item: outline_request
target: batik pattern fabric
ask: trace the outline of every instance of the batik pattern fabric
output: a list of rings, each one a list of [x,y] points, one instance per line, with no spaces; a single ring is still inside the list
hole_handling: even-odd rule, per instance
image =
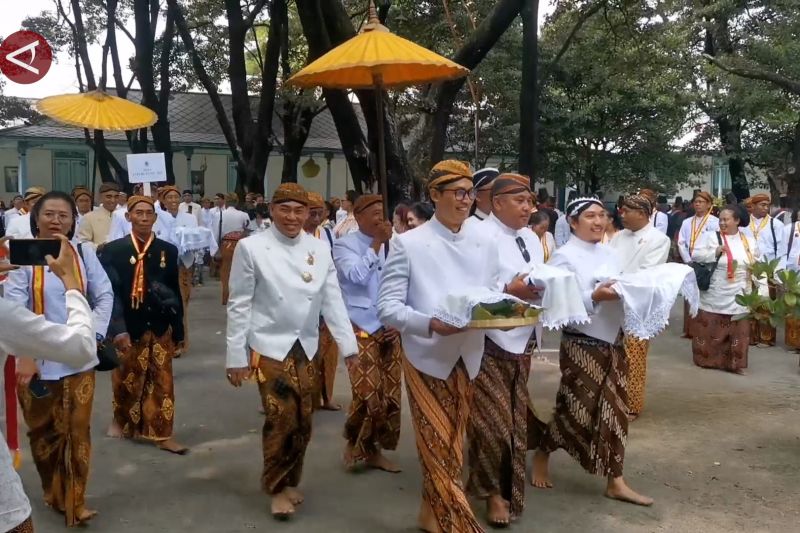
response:
[[[23,522],[14,528],[6,533],[34,533],[34,530],[32,518],[29,517]]]
[[[95,386],[95,370],[90,370],[55,380],[42,381],[50,392],[46,397],[34,398],[27,386],[18,385],[18,395],[24,418],[29,429],[28,433],[33,459],[40,477],[44,494],[45,504],[65,514],[65,522],[68,527],[78,525],[80,516],[85,508],[85,495],[90,469],[91,445],[90,427]]]
[[[461,479],[463,463],[463,444],[470,411],[472,388],[463,360],[459,360],[447,380],[440,380],[419,371],[403,356],[403,367],[410,409],[414,426],[416,443],[422,471],[423,483],[423,498],[430,506],[442,532],[447,533],[480,533],[484,531],[475,518],[466,497]]]
[[[546,453],[551,453],[560,448],[568,452],[589,473],[613,478],[622,476],[628,428],[628,398],[627,381],[628,369],[622,345],[609,343],[583,335],[573,330],[566,330],[562,333],[559,360],[562,375],[557,395],[554,415],[542,440],[540,449]]]
[[[338,347],[328,327],[321,321],[319,333],[319,347],[315,359],[315,365],[319,372],[318,382],[319,386],[317,406],[326,403],[331,402],[333,398],[335,379],[338,362]]]
[[[188,351],[189,345],[189,338],[188,307],[194,282],[194,276],[195,272],[194,265],[188,268],[181,264],[179,267],[179,277],[180,291],[183,307],[184,340],[180,347],[183,354]]]
[[[624,349],[628,364],[628,409],[630,414],[639,415],[643,411],[645,400],[645,396],[647,365],[647,358],[649,350],[649,341],[640,339],[626,335],[624,339]]]
[[[772,326],[769,322],[763,321],[750,320],[750,345],[755,346],[764,345],[762,346],[772,347],[776,345],[777,332],[776,328]]]
[[[525,468],[528,445],[528,432],[527,423],[530,400],[527,385],[530,372],[532,347],[523,354],[515,354],[505,351],[487,337],[480,371],[473,383],[473,396],[467,433],[469,446],[468,451],[469,474],[466,492],[482,500],[497,494],[510,502],[511,515],[516,518],[523,512],[526,472]]]
[[[316,367],[307,357],[298,340],[294,345],[285,359],[280,361],[264,356],[258,357],[257,377],[262,406],[266,416],[262,430],[262,447],[264,464],[262,475],[262,489],[269,494],[278,494],[287,487],[296,487],[300,482],[306,450],[311,437],[314,402],[317,396],[318,382]]]
[[[229,294],[229,286],[231,267],[235,248],[238,244],[238,240],[231,240],[224,237],[221,244],[220,249],[219,276],[221,281],[222,291],[222,305],[227,305]]]
[[[163,441],[172,437],[175,411],[175,402],[172,363],[175,351],[171,330],[167,330],[160,338],[149,331],[133,342],[130,348],[124,353],[118,353],[120,364],[112,373],[112,382],[113,396],[112,404],[114,419],[121,429],[124,437],[129,438],[138,437],[153,441]]]
[[[401,416],[401,401],[402,347],[399,335],[392,339],[387,339],[383,328],[371,336],[359,328],[354,327],[359,348],[357,363],[348,369],[351,385],[352,399],[344,429],[344,437],[353,448],[353,456],[356,461],[366,459],[382,450],[395,450],[400,436]]]
[[[723,370],[734,372],[747,368],[748,364],[749,339],[751,330],[750,321],[746,320],[734,321],[732,315],[720,314],[701,310],[695,320],[693,343],[692,341],[693,361],[699,367]]]
[[[788,349],[800,350],[800,318],[786,317],[785,322],[785,343]]]

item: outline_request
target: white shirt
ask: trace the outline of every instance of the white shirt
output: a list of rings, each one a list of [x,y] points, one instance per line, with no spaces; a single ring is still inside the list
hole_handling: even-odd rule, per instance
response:
[[[570,240],[571,236],[571,228],[569,223],[567,220],[566,215],[561,214],[557,219],[555,226],[555,239],[556,247],[560,247],[566,244]]]
[[[179,212],[175,217],[167,211],[160,211],[153,227],[153,231],[159,239],[169,242],[174,245],[180,250],[181,240],[176,231],[179,228],[184,227],[193,228],[198,227],[197,220],[195,216],[186,212]],[[179,260],[188,268],[194,263],[194,252],[189,251],[184,254],[179,256]]]
[[[393,238],[378,296],[378,312],[381,322],[400,331],[405,354],[411,364],[419,371],[442,380],[447,379],[459,360],[463,360],[470,378],[474,379],[479,372],[484,349],[484,331],[471,330],[445,337],[432,333],[429,326],[434,310],[453,291],[467,287],[486,287],[496,290],[501,289],[497,244],[476,228],[478,224],[463,224],[459,232],[454,233],[439,222],[435,215],[427,223]]]
[[[330,252],[323,242],[303,232],[293,239],[284,236],[273,225],[269,230],[240,240],[235,248],[231,271],[230,295],[227,308],[227,368],[241,368],[249,366],[249,348],[262,355],[283,362],[296,341],[300,342],[309,360],[313,359],[318,349],[319,319],[321,314],[344,357],[358,353],[358,347],[337,280],[337,275]],[[303,273],[310,274],[310,281],[304,281]]]
[[[541,244],[545,260],[549,260],[549,258],[556,249],[557,248],[555,240],[553,234],[548,231],[544,236],[539,239]]]
[[[621,300],[599,302],[595,304],[591,297],[598,283],[615,277],[623,272],[617,253],[612,247],[598,243],[590,243],[573,236],[566,244],[555,251],[548,264],[552,266],[564,268],[574,273],[582,294],[584,305],[590,318],[590,323],[573,326],[573,328],[588,336],[613,344],[618,337],[623,321],[623,306]]]
[[[749,290],[749,276],[748,271],[753,262],[759,260],[760,254],[757,244],[752,237],[743,231],[738,234],[726,236],[732,257],[736,264],[734,271],[734,280],[728,280],[727,275],[728,260],[725,251],[720,257],[716,269],[712,275],[709,290],[700,292],[700,309],[714,313],[733,315],[746,312],[746,308],[737,304],[735,300],[736,295]],[[706,232],[695,247],[692,259],[698,262],[713,263],[716,259],[716,250],[720,246],[716,233]]]
[[[719,221],[717,217],[710,215],[704,225],[702,222],[704,217],[688,217],[682,223],[678,237],[678,249],[681,257],[684,263],[690,263],[693,250],[690,250],[692,241],[692,224],[694,224],[694,229],[697,234],[695,238],[695,247],[702,236],[706,233],[714,233],[719,231]]]
[[[8,227],[10,222],[16,217],[20,216],[18,209],[12,207],[4,212],[3,216],[4,216],[5,227]]]
[[[197,226],[203,225],[202,208],[200,205],[194,202],[187,203],[185,202],[181,202],[178,209],[180,213],[187,213],[195,217],[197,222]]]
[[[507,284],[520,274],[528,274],[534,265],[544,263],[544,253],[541,242],[536,234],[527,227],[515,230],[506,225],[492,213],[488,218],[478,224],[479,229],[484,232],[487,237],[497,243],[499,258],[500,283]],[[515,328],[507,331],[495,330],[486,330],[486,335],[501,348],[513,354],[523,354],[533,333],[535,326],[531,326]],[[517,243],[517,239],[521,239],[528,253],[528,259],[526,262],[520,247]]]
[[[781,244],[781,248],[777,251],[781,260],[780,268],[795,270],[800,272],[800,222],[784,225],[782,233]],[[791,249],[789,249],[789,242],[791,239]]]
[[[215,212],[213,209],[210,228],[218,245],[221,244],[222,237],[231,232],[244,230],[249,226],[250,222],[248,214],[233,207],[225,207],[221,212],[218,208]]]
[[[476,207],[475,211],[472,216],[480,221],[483,221],[489,218],[490,214],[484,212],[480,209]]]
[[[342,221],[348,216],[348,212],[345,210],[341,208],[340,208],[336,211],[335,218],[335,224],[339,224]]]
[[[249,221],[248,228],[251,232],[255,233],[259,233],[267,230],[271,226],[271,222],[269,218],[263,218],[260,224],[256,218]]]
[[[750,234],[754,236],[757,241],[758,246],[763,255],[766,260],[770,261],[780,256],[780,251],[787,246],[782,242],[784,237],[784,223],[768,215],[761,219],[757,219],[751,216],[751,222],[749,226]]]
[[[30,213],[26,213],[12,218],[11,221],[6,224],[6,236],[16,239],[31,239],[33,238],[30,227]]]
[[[112,219],[108,235],[106,242],[110,242],[122,238],[131,233],[131,223],[126,218],[127,209],[123,210],[115,210],[112,215]]]
[[[671,245],[670,239],[663,233],[648,223],[645,227],[635,232],[625,229],[617,233],[612,239],[609,245],[616,250],[624,273],[631,273],[665,263],[668,258]]]
[[[113,289],[105,271],[96,256],[94,248],[91,243],[81,243],[81,255],[77,250],[77,243],[73,243],[83,279],[85,292],[92,303],[95,332],[101,336],[105,336],[111,316],[114,297]],[[51,272],[48,267],[44,267],[44,316],[50,322],[63,324],[67,322],[68,312],[65,302],[65,292],[63,284],[57,276]],[[32,284],[33,276],[33,266],[24,266],[9,273],[5,286],[5,298],[22,306],[31,308],[33,304]],[[80,367],[71,367],[62,363],[46,361],[37,361],[42,380],[57,380],[67,376],[88,370],[97,364],[96,359]]]
[[[96,343],[92,325],[92,315],[87,301],[79,291],[72,290],[65,292],[66,324],[58,324],[47,321],[44,316],[38,315],[8,300],[0,298],[0,352],[13,353],[28,357],[43,358],[78,368],[96,360]],[[0,531],[8,531],[18,526],[31,515],[31,508],[20,479],[13,467],[11,456],[4,437],[0,431]]]
[[[660,211],[657,210],[651,214],[650,219],[650,224],[656,229],[662,233],[666,235],[668,230],[669,223],[669,219],[668,215]]]

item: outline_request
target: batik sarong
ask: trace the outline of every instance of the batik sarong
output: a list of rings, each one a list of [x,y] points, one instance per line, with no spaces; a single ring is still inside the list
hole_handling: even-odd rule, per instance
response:
[[[753,346],[763,345],[768,347],[772,347],[776,345],[777,330],[768,322],[750,320],[750,345]]]
[[[262,475],[262,488],[269,494],[278,494],[287,487],[297,487],[300,482],[306,449],[311,437],[314,402],[317,395],[317,374],[315,365],[309,361],[298,340],[284,360],[280,361],[264,356],[258,357],[258,370],[256,374],[265,417],[262,433],[262,445],[264,465]]]
[[[113,396],[112,404],[114,420],[122,430],[123,436],[127,438],[138,437],[154,441],[163,441],[172,437],[173,431],[175,400],[172,367],[172,361],[175,351],[170,328],[162,336],[157,337],[150,331],[145,332],[125,353],[119,353],[120,366],[112,372],[112,382]]]
[[[222,305],[227,305],[229,294],[229,288],[230,274],[235,247],[237,246],[239,240],[230,240],[225,237],[224,236],[220,248],[220,257],[219,272],[222,288]]]
[[[186,268],[183,264],[179,264],[179,283],[182,301],[183,301],[183,315],[184,337],[182,345],[180,347],[183,354],[189,350],[189,323],[188,319],[189,311],[189,302],[193,286],[194,278],[194,271],[193,267]]]
[[[344,429],[344,437],[353,448],[353,458],[357,461],[366,459],[382,450],[395,450],[398,442],[401,422],[401,371],[402,349],[399,335],[391,340],[384,338],[384,328],[371,335],[354,327],[359,348],[358,363],[348,369],[351,384],[352,400]]]
[[[475,518],[462,487],[463,443],[469,416],[472,388],[465,366],[461,359],[446,380],[440,380],[419,371],[403,356],[403,368],[423,479],[423,499],[430,507],[443,533],[482,533],[483,529]]]
[[[649,341],[640,339],[626,335],[624,339],[624,348],[628,365],[628,405],[629,413],[639,415],[643,410],[645,399],[646,376],[647,366],[647,357],[649,349]]]
[[[23,522],[14,528],[6,533],[34,533],[34,530],[32,518],[29,517]]]
[[[735,372],[748,367],[748,358],[750,327],[749,320],[734,321],[732,315],[721,314],[700,310],[694,324],[694,336],[692,344],[693,360],[696,365],[705,368],[717,369]]]
[[[80,523],[79,517],[85,508],[85,494],[90,468],[91,444],[90,426],[95,385],[95,370],[90,370],[55,380],[41,381],[50,392],[46,397],[34,398],[27,386],[18,385],[18,394],[25,421],[29,429],[28,433],[33,459],[40,477],[46,504],[65,514],[66,526],[74,526]]]
[[[587,472],[608,477],[622,477],[628,426],[627,364],[622,345],[611,344],[567,329],[562,335],[559,360],[562,375],[557,395],[554,416],[543,437],[540,449],[549,454],[561,447],[578,461]]]
[[[319,374],[318,383],[319,387],[318,398],[315,408],[322,404],[330,403],[333,399],[335,378],[338,364],[338,347],[331,333],[325,324],[321,321],[319,332],[319,347],[314,361]]]
[[[467,492],[482,500],[497,494],[510,502],[511,515],[517,517],[523,512],[526,472],[525,466],[528,443],[527,417],[530,400],[527,385],[531,367],[531,349],[522,354],[515,354],[505,351],[487,337],[480,371],[473,383],[473,396],[467,433],[469,446],[468,452],[469,472]]]

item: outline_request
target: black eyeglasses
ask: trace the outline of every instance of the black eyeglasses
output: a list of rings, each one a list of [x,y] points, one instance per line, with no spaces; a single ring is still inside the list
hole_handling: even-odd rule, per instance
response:
[[[515,240],[518,247],[526,263],[530,262],[531,258],[530,254],[522,237],[517,236]]]
[[[471,200],[475,200],[478,191],[474,188],[468,190],[459,188],[460,189],[438,189],[442,192],[450,192],[454,193],[455,199],[459,201],[462,201],[468,197]]]

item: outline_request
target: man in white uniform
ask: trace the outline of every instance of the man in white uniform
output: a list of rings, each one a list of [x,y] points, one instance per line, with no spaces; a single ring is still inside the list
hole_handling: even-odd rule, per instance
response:
[[[666,235],[668,230],[669,222],[669,218],[667,214],[662,212],[657,209],[658,202],[658,198],[656,193],[650,189],[640,189],[639,195],[644,197],[651,203],[651,212],[649,220],[650,224],[656,229]]]
[[[238,281],[233,284],[228,305],[227,342],[227,377],[231,384],[238,387],[255,373],[265,413],[262,443],[264,462],[261,487],[272,497],[271,510],[276,518],[289,518],[304,499],[298,490],[305,453],[311,434],[314,397],[317,389],[313,360],[318,348],[318,328],[320,314],[324,317],[341,353],[348,357],[355,355],[358,349],[339,286],[330,250],[322,242],[302,230],[308,211],[308,198],[305,190],[295,183],[283,183],[275,190],[271,206],[272,225],[268,230],[241,240],[234,253],[232,276]]]
[[[650,224],[652,207],[650,198],[640,195],[633,195],[625,198],[621,207],[621,216],[624,229],[616,234],[609,245],[617,250],[624,273],[632,273],[665,263],[669,255],[670,241],[668,237]],[[628,386],[628,407],[629,419],[633,420],[641,414],[644,404],[646,376],[646,360],[650,342],[625,335],[624,346],[629,365]]]
[[[36,186],[27,189],[24,194],[24,202],[23,209],[19,211],[19,216],[12,218],[10,222],[6,226],[6,236],[13,239],[29,239],[33,238],[31,231],[30,220],[30,212],[38,201],[46,192],[43,188]]]
[[[783,242],[784,236],[784,223],[769,215],[771,204],[771,198],[769,194],[761,193],[753,196],[749,199],[752,210],[750,220],[749,229],[757,244],[758,249],[763,255],[763,261],[772,261],[779,258],[779,251],[787,247]],[[767,346],[774,346],[776,342],[776,328],[767,322],[762,322],[750,320],[751,328],[750,345],[755,346],[761,344]],[[766,284],[760,284],[759,291],[763,296],[768,296],[771,289],[774,298],[774,288],[770,289]]]
[[[487,167],[475,172],[473,176],[473,185],[476,191],[476,195],[473,212],[470,220],[482,221],[487,219],[492,211],[492,201],[491,192],[493,183],[500,173],[496,168]]]
[[[12,220],[25,212],[23,196],[19,195],[15,195],[12,201],[12,207],[3,213],[5,226],[7,228]]]
[[[198,225],[203,225],[201,206],[193,201],[193,195],[191,190],[183,190],[183,202],[180,203],[179,210],[182,213],[187,213],[195,217]]]

